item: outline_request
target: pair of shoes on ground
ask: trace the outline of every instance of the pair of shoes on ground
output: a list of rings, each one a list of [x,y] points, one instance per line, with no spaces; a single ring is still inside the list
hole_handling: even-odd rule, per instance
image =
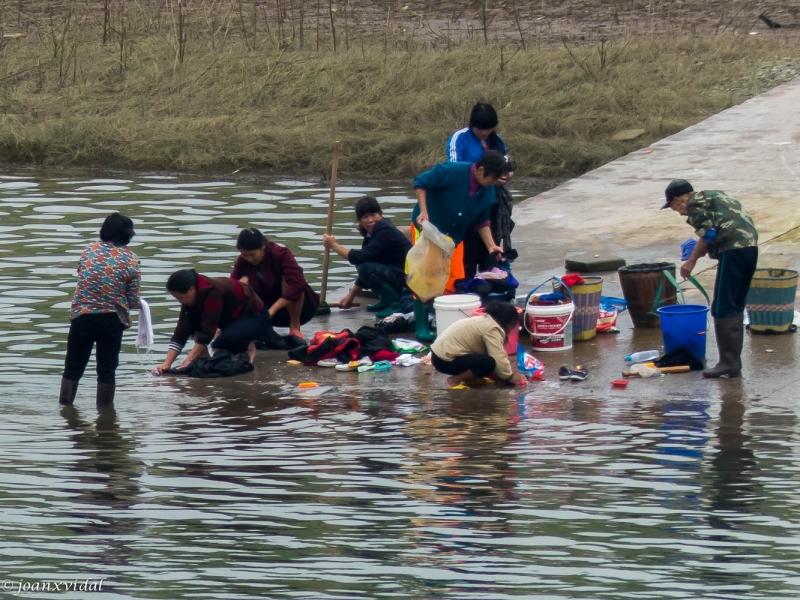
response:
[[[317,366],[325,368],[334,368],[339,371],[354,371],[358,369],[358,367],[372,365],[372,361],[367,356],[361,359],[343,363],[341,363],[334,358],[324,359],[317,362]]]
[[[559,378],[562,380],[582,381],[587,379],[589,375],[587,370],[579,365],[571,369],[569,366],[561,366],[558,372]]]

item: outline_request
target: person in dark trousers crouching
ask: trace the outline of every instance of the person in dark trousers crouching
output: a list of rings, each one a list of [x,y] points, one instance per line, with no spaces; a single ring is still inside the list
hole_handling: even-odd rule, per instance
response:
[[[289,249],[268,240],[257,228],[247,228],[240,232],[237,239],[237,248],[241,254],[235,261],[230,277],[251,287],[265,304],[273,327],[289,327],[289,334],[302,338],[300,326],[307,323],[315,316],[320,300],[319,295],[311,289],[306,280],[302,269]]]
[[[361,250],[350,249],[339,244],[333,235],[323,234],[323,246],[335,252],[356,267],[358,276],[354,285],[340,303],[342,308],[349,308],[362,289],[371,289],[379,301],[366,307],[370,311],[376,312],[376,316],[381,318],[393,313],[399,308],[399,298],[406,287],[405,280],[405,266],[406,256],[412,245],[410,239],[397,228],[389,219],[384,217],[378,201],[373,197],[365,196],[356,203],[355,210],[359,231],[364,238]]]
[[[173,273],[167,281],[166,288],[181,305],[180,315],[164,363],[153,370],[153,375],[159,375],[170,368],[181,352],[189,337],[193,337],[194,345],[186,358],[177,368],[184,369],[200,358],[208,358],[208,345],[215,349],[225,349],[235,354],[247,351],[252,364],[256,353],[255,341],[265,336],[269,327],[269,314],[263,302],[249,286],[230,278],[210,277],[199,274],[193,269],[185,269]]]
[[[446,381],[448,389],[462,385],[468,381],[487,377],[494,372],[499,379],[515,385],[527,381],[523,374],[513,372],[504,345],[507,336],[514,328],[519,327],[519,316],[516,308],[510,303],[491,301],[485,308],[485,314],[457,321],[440,334],[431,346],[432,364],[437,371],[449,375]]]
[[[688,218],[686,223],[694,228],[699,239],[691,256],[681,267],[680,274],[686,280],[691,274],[698,259],[708,254],[712,259],[718,259],[718,264],[711,311],[713,317],[720,362],[713,368],[705,370],[702,375],[707,378],[730,377],[739,377],[741,373],[741,356],[744,334],[743,315],[748,291],[758,260],[757,231],[751,218],[736,198],[721,191],[694,191],[690,183],[677,178],[669,184],[665,192],[666,201],[661,210],[669,208]]]
[[[130,310],[140,308],[139,291],[140,283],[139,260],[127,246],[135,233],[132,220],[119,213],[114,213],[105,219],[100,230],[100,241],[90,244],[83,252],[79,260],[77,286],[72,302],[65,365],[60,387],[59,404],[72,405],[77,393],[79,382],[89,361],[93,348],[96,344],[96,367],[97,379],[96,402],[98,406],[113,404],[115,392],[115,372],[118,367],[123,331],[131,325]]]

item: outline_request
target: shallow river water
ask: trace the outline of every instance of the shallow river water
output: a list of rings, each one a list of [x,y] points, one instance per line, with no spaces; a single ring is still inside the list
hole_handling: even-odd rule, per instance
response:
[[[91,364],[74,408],[59,408],[56,399],[78,257],[109,212],[119,210],[134,218],[137,235],[130,247],[142,258],[143,296],[151,301],[157,329],[157,358],[164,354],[177,307],[163,289],[169,272],[192,265],[208,275],[228,274],[238,228],[252,225],[295,250],[313,285],[318,288],[328,188],[319,182],[237,179],[212,181],[184,176],[89,176],[84,173],[21,171],[0,176],[0,458],[0,597],[212,599],[291,598],[497,598],[700,598],[787,599],[800,597],[800,464],[797,413],[792,403],[753,404],[735,381],[702,393],[665,394],[656,399],[565,390],[549,380],[532,391],[479,392],[460,396],[432,388],[418,370],[393,371],[364,385],[352,383],[319,397],[297,396],[265,367],[235,382],[187,382],[150,378],[147,372],[157,359],[135,352],[132,330],[125,334],[115,409],[95,411]],[[405,223],[413,205],[411,185],[389,182],[378,186],[342,185],[338,187],[335,234],[347,245],[357,244],[351,203],[366,192],[377,196],[396,223]],[[334,260],[330,289],[352,281],[352,268]]]

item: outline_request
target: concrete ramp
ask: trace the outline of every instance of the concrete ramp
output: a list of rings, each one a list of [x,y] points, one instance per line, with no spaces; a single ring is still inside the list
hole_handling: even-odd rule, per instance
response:
[[[610,253],[625,258],[628,264],[653,260],[680,261],[679,243],[693,235],[691,228],[674,211],[660,211],[664,189],[672,178],[688,179],[696,189],[721,189],[736,195],[753,217],[760,234],[761,266],[800,267],[796,230],[773,241],[768,241],[800,224],[800,84],[798,79],[713,116],[689,128],[514,206],[514,218],[517,224],[513,237],[522,258],[515,265],[515,273],[529,282],[563,267],[564,256],[582,253]],[[697,272],[714,267],[715,263],[706,259],[698,263]],[[713,278],[713,272],[706,271],[702,279]]]

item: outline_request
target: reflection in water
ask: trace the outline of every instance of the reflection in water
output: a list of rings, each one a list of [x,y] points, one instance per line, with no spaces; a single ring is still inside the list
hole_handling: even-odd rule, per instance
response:
[[[130,509],[139,502],[140,490],[138,481],[144,471],[144,466],[134,458],[136,445],[129,432],[121,431],[114,406],[97,408],[95,424],[91,425],[82,420],[79,409],[72,406],[61,406],[60,410],[68,428],[72,431],[73,447],[79,457],[72,469],[78,483],[78,494],[71,501],[74,506],[69,512],[74,524],[70,526],[70,539],[76,539],[95,548],[93,562],[97,565],[116,566],[123,567],[129,564],[133,555],[133,547],[129,542],[129,537],[143,530],[144,526]]]
[[[413,462],[414,467],[407,481],[424,485],[417,493],[426,500],[463,509],[469,513],[483,508],[490,509],[497,503],[511,500],[514,496],[514,473],[505,457],[498,453],[512,441],[513,432],[508,426],[512,417],[510,404],[504,400],[490,399],[483,401],[471,397],[469,401],[457,400],[446,402],[443,406],[409,417],[407,431],[414,446]]]
[[[313,282],[320,277],[318,234],[324,229],[327,189],[312,182],[206,181],[174,176],[87,178],[60,175],[37,178],[28,174],[0,177],[0,313],[3,323],[0,370],[0,456],[0,566],[6,579],[105,577],[116,598],[192,599],[349,598],[729,598],[760,600],[795,597],[799,563],[796,407],[792,404],[762,406],[746,398],[739,382],[704,383],[697,393],[678,394],[662,382],[663,395],[602,394],[597,370],[589,386],[560,386],[550,379],[526,390],[471,390],[469,395],[431,388],[430,366],[371,375],[342,374],[336,389],[319,396],[303,395],[282,381],[266,361],[237,382],[143,378],[152,361],[131,352],[133,332],[128,332],[120,372],[123,383],[115,408],[99,412],[82,401],[59,412],[54,396],[63,360],[75,264],[84,242],[93,239],[104,215],[118,208],[130,213],[138,225],[134,251],[142,258],[144,296],[152,301],[161,356],[173,327],[175,307],[162,288],[167,274],[189,265],[223,276],[233,260],[236,229],[252,224],[292,247]],[[408,182],[371,188],[390,216],[403,224],[414,202]],[[352,186],[337,202],[335,235],[347,245],[359,241],[352,222],[352,200],[369,190]],[[753,370],[791,369],[793,353],[759,354],[750,360]],[[350,282],[353,268],[335,262],[330,287]],[[598,356],[616,342],[598,341]]]
[[[725,381],[726,387],[722,394],[719,421],[717,432],[717,452],[711,462],[711,475],[712,489],[710,494],[711,510],[709,522],[713,527],[722,529],[735,527],[736,515],[753,511],[761,500],[759,486],[756,480],[758,464],[750,444],[751,436],[745,433],[745,399],[740,380]]]

